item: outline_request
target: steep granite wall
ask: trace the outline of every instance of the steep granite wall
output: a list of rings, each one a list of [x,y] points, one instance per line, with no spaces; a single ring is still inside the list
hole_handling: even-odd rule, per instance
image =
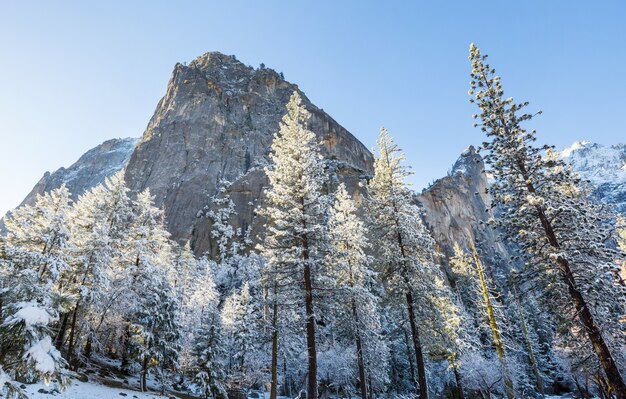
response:
[[[470,146],[463,153],[454,165],[449,175],[438,180],[418,196],[418,201],[424,209],[424,219],[439,247],[439,251],[445,255],[441,262],[447,267],[446,257],[452,256],[454,243],[459,243],[463,248],[468,249],[470,241],[474,241],[479,249],[484,260],[488,265],[498,269],[508,270],[512,266],[508,264],[510,256],[510,248],[502,242],[496,231],[486,225],[487,220],[493,215],[487,211],[491,202],[491,197],[486,192],[488,182],[482,157],[477,153],[474,147]]]
[[[254,200],[260,197],[265,181],[262,168],[290,96],[299,87],[282,79],[280,75],[271,69],[253,69],[229,56],[218,53],[207,53],[185,66],[180,64],[176,65],[165,95],[159,104],[126,168],[126,178],[131,189],[137,191],[149,188],[156,199],[157,205],[165,209],[167,225],[174,239],[180,242],[191,240],[198,254],[208,249],[206,221],[199,225],[197,212],[208,204],[209,196],[215,194],[218,183],[222,178],[232,182],[232,198],[238,207],[240,225],[251,220]],[[328,115],[314,105],[300,91],[305,106],[312,114],[309,128],[316,133],[322,143],[325,157],[345,163],[346,169],[358,174],[371,173],[372,156],[366,147]]]

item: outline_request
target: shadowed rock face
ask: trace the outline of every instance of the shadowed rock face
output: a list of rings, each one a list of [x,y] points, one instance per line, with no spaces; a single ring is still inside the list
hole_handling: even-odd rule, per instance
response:
[[[262,167],[270,150],[274,132],[278,130],[279,122],[286,111],[285,106],[297,86],[286,81],[271,69],[254,69],[243,64],[233,57],[217,53],[207,53],[185,66],[180,64],[176,65],[165,95],[160,102],[126,168],[126,179],[131,189],[136,192],[149,188],[159,206],[165,209],[167,227],[174,239],[182,243],[190,239],[197,254],[210,249],[205,219],[197,219],[198,211],[207,205],[210,196],[215,194],[217,184],[223,179],[232,182],[231,197],[237,206],[237,222],[243,227],[252,220],[253,210],[266,182]],[[301,93],[305,107],[312,113],[309,128],[316,133],[320,140],[325,157],[345,163],[346,173],[368,174],[372,169],[372,156],[365,146],[324,112],[315,106]]]

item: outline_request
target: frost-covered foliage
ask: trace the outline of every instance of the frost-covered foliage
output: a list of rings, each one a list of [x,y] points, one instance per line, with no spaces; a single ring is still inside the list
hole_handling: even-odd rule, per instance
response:
[[[556,345],[577,357],[577,362],[586,362],[590,373],[604,374],[617,395],[626,396],[626,386],[618,366],[626,335],[622,321],[626,296],[619,278],[619,264],[622,254],[609,246],[610,239],[615,236],[611,215],[600,205],[590,199],[588,189],[549,146],[535,146],[535,131],[528,131],[521,125],[537,115],[523,111],[528,103],[517,103],[511,98],[504,98],[501,82],[478,48],[472,44],[470,48],[470,59],[472,64],[470,100],[478,105],[480,113],[474,116],[480,122],[475,124],[489,137],[482,147],[487,151],[485,158],[495,179],[490,190],[501,216],[492,223],[502,228],[507,238],[519,244],[525,263],[522,278],[529,280],[548,297],[560,327]]]
[[[322,193],[325,177],[322,158],[315,134],[306,127],[311,114],[302,106],[299,94],[294,92],[287,106],[287,112],[282,120],[279,131],[275,135],[270,156],[271,165],[265,169],[269,180],[269,187],[265,192],[269,204],[258,212],[267,220],[266,228],[267,233],[260,248],[262,253],[268,260],[267,273],[273,281],[270,285],[274,301],[279,305],[273,311],[281,311],[287,303],[297,310],[304,326],[307,340],[306,348],[308,355],[308,398],[317,399],[317,365],[316,330],[319,317],[315,312],[317,292],[326,275],[323,259],[326,246],[325,227],[328,205],[327,197]],[[274,369],[277,349],[274,344]]]
[[[435,242],[421,220],[420,212],[413,199],[413,194],[408,188],[404,180],[411,173],[403,164],[404,156],[383,127],[378,142],[378,153],[375,157],[374,174],[368,185],[369,197],[367,209],[376,250],[376,263],[380,277],[385,283],[389,307],[405,307],[411,340],[409,355],[415,358],[409,360],[410,365],[414,360],[417,371],[418,382],[416,386],[422,398],[428,398],[428,388],[424,347],[437,344],[444,335],[444,331],[453,327],[458,309],[453,299],[440,267],[434,263],[435,249]]]
[[[383,337],[380,319],[379,295],[383,290],[375,272],[371,269],[372,258],[364,252],[370,248],[367,236],[369,231],[357,213],[357,208],[347,191],[344,184],[340,184],[335,193],[335,200],[330,212],[330,217],[328,222],[329,248],[326,260],[335,293],[330,299],[335,322],[338,333],[332,349],[334,355],[330,358],[341,364],[322,364],[321,369],[327,370],[332,376],[338,376],[341,370],[350,372],[342,379],[333,378],[334,382],[348,392],[354,380],[355,366],[358,370],[358,375],[362,397],[366,398],[369,390],[382,391],[388,382],[388,349]]]
[[[10,217],[4,221],[8,232],[1,242],[2,266],[0,325],[0,365],[15,380],[30,382],[40,380],[48,382],[54,379],[62,379],[66,363],[57,349],[52,344],[52,328],[67,307],[70,297],[64,293],[61,286],[62,276],[69,268],[68,255],[71,250],[69,240],[69,215],[71,207],[68,190],[63,186],[55,191],[38,196],[34,205],[26,205],[13,211]]]
[[[179,343],[179,298],[176,283],[180,277],[172,267],[172,245],[162,224],[162,212],[153,206],[149,192],[140,193],[135,201],[130,200],[122,174],[118,173],[80,197],[75,203],[71,203],[67,189],[63,187],[38,197],[36,203],[16,209],[6,221],[7,234],[0,242],[1,281],[0,322],[1,349],[0,363],[8,379],[28,382],[57,380],[63,386],[66,366],[77,367],[90,359],[95,352],[99,355],[114,353],[120,354],[124,365],[128,367],[131,359],[137,359],[144,370],[158,370],[162,378],[164,369],[175,370]]]
[[[200,394],[207,399],[211,397],[224,397],[227,395],[226,378],[223,362],[226,356],[221,339],[219,314],[213,306],[204,308],[200,315],[201,321],[197,324],[194,336],[193,354],[195,358],[195,367],[191,370],[195,371],[194,380],[199,387]]]
[[[239,292],[235,292],[226,299],[221,312],[221,320],[222,330],[225,342],[224,347],[228,354],[227,365],[227,372],[230,386],[250,386],[257,380],[261,379],[260,373],[263,366],[262,359],[257,358],[258,348],[262,341],[263,328],[261,323],[262,309],[257,293],[252,290],[249,283],[244,283]]]
[[[142,305],[137,314],[136,322],[130,328],[132,335],[132,356],[141,364],[142,390],[147,390],[146,380],[148,375],[154,371],[161,386],[163,393],[169,382],[164,370],[177,370],[180,347],[180,339],[181,329],[179,323],[179,313],[178,302],[171,292],[172,288],[165,278],[157,278],[152,281],[152,285],[145,293]]]

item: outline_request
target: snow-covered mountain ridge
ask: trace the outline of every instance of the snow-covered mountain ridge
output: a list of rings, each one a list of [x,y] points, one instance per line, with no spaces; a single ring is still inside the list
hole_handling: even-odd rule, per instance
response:
[[[68,188],[74,199],[91,188],[101,183],[107,178],[125,167],[138,141],[138,138],[120,138],[106,141],[88,151],[69,167],[62,167],[51,173],[47,171],[40,180],[26,197],[21,204],[33,204],[37,195],[50,191],[65,184]]]
[[[571,146],[560,152],[560,156],[572,166],[574,170],[580,174],[581,178],[588,180],[595,189],[595,195],[604,203],[615,205],[619,212],[626,213],[626,143],[605,146],[600,144],[584,141],[577,141]]]

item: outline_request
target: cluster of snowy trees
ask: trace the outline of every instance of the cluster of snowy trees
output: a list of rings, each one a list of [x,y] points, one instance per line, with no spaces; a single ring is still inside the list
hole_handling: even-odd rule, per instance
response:
[[[70,372],[95,362],[115,364],[122,372],[139,376],[140,388],[187,389],[207,398],[233,397],[250,388],[270,391],[270,399],[306,392],[308,399],[331,396],[371,398],[384,396],[451,397],[542,397],[546,392],[577,390],[583,395],[624,398],[625,286],[620,274],[626,237],[623,223],[590,199],[588,189],[548,147],[534,147],[535,135],[520,126],[534,116],[521,111],[526,106],[504,98],[500,80],[476,47],[470,47],[472,101],[479,105],[478,124],[490,140],[482,144],[495,182],[488,188],[494,201],[489,228],[496,228],[520,255],[500,260],[481,242],[481,234],[455,246],[450,258],[441,252],[425,226],[413,194],[404,180],[409,174],[402,154],[385,129],[381,130],[372,174],[357,187],[346,187],[322,154],[317,138],[308,127],[310,116],[297,92],[293,94],[274,140],[265,171],[269,182],[257,211],[258,237],[234,228],[230,218],[237,213],[224,181],[204,215],[210,219],[217,252],[211,257],[195,257],[190,246],[173,243],[163,225],[163,212],[155,207],[149,191],[130,196],[121,172],[73,201],[65,186],[37,197],[35,204],[20,207],[5,219],[6,235],[0,238],[0,392],[20,397],[19,383],[40,380],[64,383]]]
[[[13,381],[27,382],[56,380],[63,383],[69,371],[100,358],[115,358],[124,372],[136,372],[141,378],[141,388],[146,389],[147,375],[152,374],[164,387],[174,371],[201,371],[210,360],[203,358],[193,340],[197,328],[217,313],[218,296],[213,282],[212,269],[206,260],[196,260],[188,246],[181,247],[173,243],[163,225],[163,212],[154,206],[150,193],[146,190],[133,199],[129,197],[122,173],[118,173],[72,202],[65,186],[37,197],[35,204],[22,206],[5,219],[7,233],[0,241],[0,362],[4,392],[19,397],[22,393]]]

